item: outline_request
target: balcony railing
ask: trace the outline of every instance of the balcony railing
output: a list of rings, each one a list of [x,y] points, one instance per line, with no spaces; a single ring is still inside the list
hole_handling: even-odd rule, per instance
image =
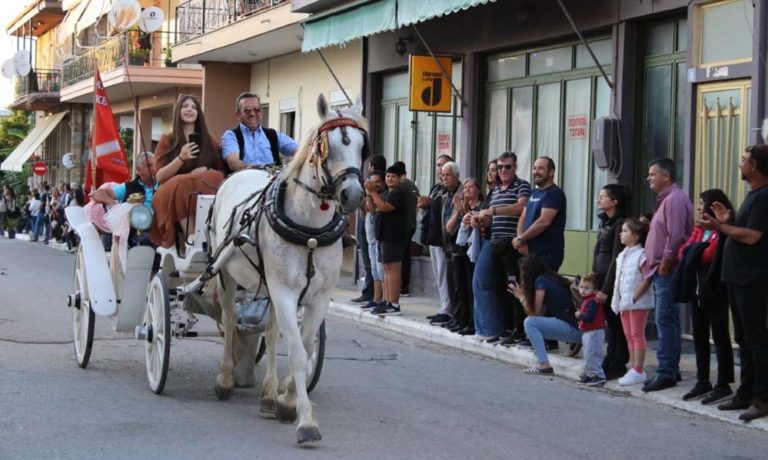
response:
[[[112,37],[101,42],[92,49],[65,62],[62,71],[62,83],[65,87],[93,77],[94,73],[94,63],[98,63],[98,68],[102,74],[126,65],[143,66],[150,65],[154,67],[175,67],[175,64],[159,59],[153,59],[150,36],[138,31],[130,31],[127,33]],[[158,31],[152,34],[167,33]]]
[[[48,93],[59,92],[61,83],[60,78],[60,71],[55,69],[36,69],[31,71],[28,75],[15,78],[15,90],[14,94],[16,100],[33,93]]]
[[[240,20],[288,2],[290,0],[190,0],[176,7],[176,36],[173,43],[178,44],[189,40],[197,36],[208,33]]]

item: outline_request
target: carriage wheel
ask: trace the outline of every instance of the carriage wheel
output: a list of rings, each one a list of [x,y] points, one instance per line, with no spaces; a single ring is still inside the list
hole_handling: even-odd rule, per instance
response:
[[[319,380],[323,366],[325,349],[326,335],[325,321],[323,321],[315,338],[315,350],[313,354],[307,357],[307,392],[311,392],[315,387]]]
[[[74,277],[74,293],[70,299],[70,305],[73,310],[73,338],[75,355],[77,364],[81,368],[86,368],[88,364],[92,349],[94,332],[95,315],[93,311],[90,307],[90,302],[87,283],[85,275],[83,248],[79,248],[77,253]]]
[[[155,274],[151,280],[147,290],[146,305],[143,322],[146,329],[145,355],[146,359],[147,376],[151,390],[156,394],[162,393],[166,381],[170,355],[171,330],[169,292],[162,274]]]

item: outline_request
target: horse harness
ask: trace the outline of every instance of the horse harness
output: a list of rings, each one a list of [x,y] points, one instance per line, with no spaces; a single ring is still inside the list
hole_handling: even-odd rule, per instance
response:
[[[285,195],[288,183],[286,179],[279,180],[281,168],[274,168],[269,182],[265,188],[254,193],[233,207],[227,223],[227,238],[213,254],[208,246],[208,264],[200,280],[204,282],[216,275],[212,268],[223,249],[231,243],[235,245],[260,276],[260,283],[267,285],[264,268],[264,262],[260,245],[258,227],[264,215],[273,230],[283,239],[294,244],[308,246],[306,277],[307,281],[296,303],[299,307],[315,274],[313,257],[315,248],[329,246],[340,239],[347,226],[347,219],[336,209],[330,222],[321,228],[306,227],[291,220],[285,213]],[[347,146],[350,141],[346,131],[346,126],[358,129],[365,135],[367,149],[367,133],[352,119],[343,117],[330,120],[321,125],[313,141],[310,164],[315,167],[315,177],[323,181],[319,191],[295,178],[292,180],[300,187],[321,199],[321,210],[328,210],[326,201],[335,200],[336,187],[350,176],[357,176],[362,182],[362,175],[359,169],[354,167],[346,168],[335,175],[331,174],[327,166],[330,149],[328,139],[328,131],[342,127],[342,142]],[[256,248],[258,258],[258,262],[253,261],[241,247],[246,243]],[[240,234],[233,235],[236,216],[239,210],[247,205],[239,220]],[[210,232],[214,203],[211,207],[207,219],[207,237],[210,242]],[[251,238],[250,233],[253,228],[255,237]]]

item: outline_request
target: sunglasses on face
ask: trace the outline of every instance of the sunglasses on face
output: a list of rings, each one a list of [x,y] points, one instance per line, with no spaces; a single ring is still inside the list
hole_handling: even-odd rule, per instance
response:
[[[513,169],[514,165],[510,164],[498,164],[497,169],[498,170],[509,170]]]
[[[241,113],[250,114],[257,114],[261,113],[261,109],[260,108],[256,108],[246,107],[240,110]]]

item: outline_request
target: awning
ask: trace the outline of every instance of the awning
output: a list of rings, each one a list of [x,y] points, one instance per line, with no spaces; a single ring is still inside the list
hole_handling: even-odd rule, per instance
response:
[[[0,165],[0,170],[9,171],[22,171],[24,164],[29,158],[67,114],[67,110],[48,116],[40,121],[8,157]]]
[[[367,36],[386,31],[397,29],[396,14],[396,0],[380,0],[375,2],[364,3],[357,7],[345,10],[337,14],[327,15],[319,19],[305,23],[304,38],[302,44],[302,51],[307,52],[329,46],[338,45]]]
[[[80,32],[98,21],[102,16],[108,12],[111,7],[111,0],[82,0],[79,4],[69,11],[57,29],[56,34],[57,44],[63,44],[76,30]]]
[[[425,21],[432,18],[468,9],[478,5],[495,2],[497,0],[447,0],[435,1],[413,0],[397,0],[398,6],[397,17],[398,28]]]

